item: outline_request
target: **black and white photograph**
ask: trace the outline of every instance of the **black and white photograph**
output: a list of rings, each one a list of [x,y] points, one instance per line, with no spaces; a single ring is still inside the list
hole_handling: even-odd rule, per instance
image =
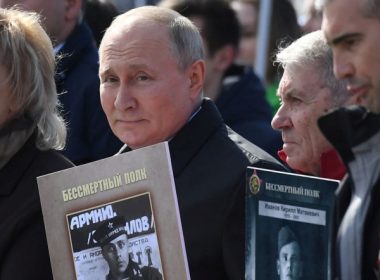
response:
[[[135,196],[78,212],[72,213],[67,215],[67,224],[70,235],[74,263],[76,274],[78,280],[90,280],[134,279],[163,279],[163,275],[159,249],[154,222],[154,214],[152,210],[151,202],[149,193],[144,193]]]
[[[332,227],[332,213],[334,193],[338,185],[337,181],[324,179],[308,176],[274,171],[257,168],[248,168],[247,173],[246,204],[246,237],[245,260],[245,280],[330,280],[329,269],[331,262],[329,257],[332,247],[331,243]]]
[[[327,244],[324,236],[326,236],[325,228],[322,226],[308,224],[304,224],[297,222],[286,222],[271,218],[265,218],[265,221],[260,221],[261,229],[257,231],[256,240],[256,251],[255,258],[250,258],[256,261],[256,267],[261,269],[256,269],[254,276],[254,271],[250,271],[251,279],[290,280],[288,279],[297,280],[307,279],[309,280],[326,279],[325,271],[327,271],[327,258],[323,257],[327,255]]]

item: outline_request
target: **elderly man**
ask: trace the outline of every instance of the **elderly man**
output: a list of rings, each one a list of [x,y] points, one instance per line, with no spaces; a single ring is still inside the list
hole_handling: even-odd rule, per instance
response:
[[[368,0],[331,0],[322,2],[323,14],[322,29],[333,51],[334,63],[334,71],[337,78],[347,81],[347,89],[355,95],[366,108],[344,108],[330,114],[320,120],[322,130],[338,150],[349,170],[350,178],[341,185],[338,197],[338,210],[337,221],[339,228],[337,239],[337,270],[339,279],[380,279],[380,157],[378,145],[380,141],[380,80],[380,36],[380,2]]]
[[[169,146],[191,277],[193,279],[244,279],[244,198],[245,172],[247,165],[252,164],[263,167],[279,169],[284,168],[267,153],[243,139],[224,124],[220,115],[213,102],[202,98],[205,70],[203,55],[202,39],[197,29],[190,21],[173,10],[151,6],[146,6],[130,10],[116,18],[104,36],[100,48],[101,103],[113,131],[126,145],[121,152],[126,152],[163,141],[169,141]]]
[[[333,147],[321,133],[317,123],[318,118],[330,109],[354,102],[355,96],[350,96],[344,82],[336,80],[333,73],[331,50],[327,44],[321,31],[315,31],[300,38],[287,47],[279,51],[275,60],[285,69],[277,93],[281,101],[281,105],[272,121],[272,127],[281,131],[284,144],[282,149],[279,153],[280,158],[286,162],[291,168],[302,173],[333,179],[342,179],[345,173],[345,168]]]

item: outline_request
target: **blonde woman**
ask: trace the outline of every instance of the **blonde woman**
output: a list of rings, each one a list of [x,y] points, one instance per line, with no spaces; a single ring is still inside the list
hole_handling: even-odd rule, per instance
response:
[[[56,151],[64,147],[66,136],[66,127],[57,110],[58,102],[54,79],[55,63],[52,45],[49,38],[39,23],[39,19],[36,14],[23,12],[13,9],[0,9],[0,183],[0,279],[52,279],[48,252],[37,186],[36,177],[73,166],[73,164]]]

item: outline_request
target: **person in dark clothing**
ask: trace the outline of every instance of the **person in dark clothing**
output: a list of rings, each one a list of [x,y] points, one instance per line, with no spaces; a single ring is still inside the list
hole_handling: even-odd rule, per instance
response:
[[[338,151],[348,170],[348,175],[341,183],[337,191],[335,219],[336,244],[333,275],[340,279],[353,279],[378,280],[380,276],[380,172],[380,159],[378,151],[378,144],[380,140],[380,115],[369,112],[365,107],[357,106],[353,106],[346,108],[340,108],[320,118],[319,123],[322,132]]]
[[[0,164],[0,178],[1,182],[0,193],[0,280],[11,279],[17,280],[28,279],[53,279],[50,263],[41,207],[37,184],[37,177],[71,167],[72,163],[56,150],[64,148],[66,137],[66,128],[63,120],[58,113],[58,98],[54,81],[55,63],[51,41],[39,23],[38,14],[22,12],[14,9],[0,9]]]
[[[278,98],[276,96],[279,81],[282,75],[282,69],[279,69],[273,62],[274,55],[279,45],[286,46],[302,35],[302,31],[297,19],[297,14],[292,1],[288,0],[271,0],[271,12],[269,16],[268,44],[264,54],[261,51],[264,46],[261,42],[257,44],[259,29],[258,27],[260,19],[260,7],[266,1],[256,0],[230,0],[231,7],[235,10],[243,30],[243,35],[240,42],[240,51],[237,60],[244,65],[253,65],[260,68],[263,73],[261,73],[266,90],[266,99],[270,104],[274,114],[278,109],[280,105]],[[265,58],[259,64],[256,55],[265,55]]]
[[[227,70],[224,76],[220,95],[215,101],[216,106],[220,112],[225,123],[242,136],[251,142],[260,147],[273,156],[278,158],[277,153],[282,144],[281,135],[269,125],[272,118],[272,112],[270,107],[265,99],[264,94],[265,90],[261,82],[254,72],[253,68],[250,67],[233,64]]]
[[[242,136],[277,158],[277,151],[282,145],[280,133],[272,129],[270,124],[272,117],[272,110],[265,98],[265,88],[255,73],[252,66],[243,66],[234,63],[238,53],[241,33],[240,26],[235,13],[226,1],[214,1],[194,0],[190,1],[174,0],[163,0],[157,5],[175,10],[195,23],[200,30],[204,44],[206,65],[206,72],[204,90],[204,94],[214,101],[225,123]]]
[[[122,144],[112,133],[100,104],[99,93],[98,62],[98,54],[91,31],[83,18],[82,9],[86,0],[52,0],[48,1],[42,0],[23,0],[0,0],[0,7],[7,7],[17,4],[23,9],[36,12],[41,14],[45,28],[53,43],[58,62],[55,79],[60,101],[62,105],[62,114],[68,126],[67,147],[61,152],[77,165],[107,157],[116,153],[120,148]]]
[[[202,39],[196,26],[187,18],[172,10],[160,7],[146,6],[131,10],[117,17],[106,32],[100,46],[101,102],[113,132],[126,144],[120,152],[126,152],[164,141],[169,141],[169,147],[191,279],[244,279],[244,204],[245,176],[247,165],[253,165],[273,169],[284,170],[283,166],[269,154],[243,138],[224,124],[221,116],[213,101],[202,96],[205,71]]]
[[[69,126],[67,146],[63,153],[76,164],[82,164],[110,156],[116,153],[120,148],[122,144],[112,133],[100,104],[99,94],[98,61],[97,49],[93,42],[93,38],[90,30],[86,23],[82,22],[79,26],[78,24],[57,54],[60,58],[57,66],[56,83],[58,93],[64,93],[60,95],[60,100],[63,106],[63,114]]]
[[[357,98],[363,107],[342,108],[327,115],[320,120],[320,128],[339,153],[348,170],[348,177],[342,182],[337,194],[336,252],[335,259],[336,268],[334,277],[343,280],[352,279],[359,280],[363,279],[370,280],[380,278],[380,174],[380,162],[378,145],[380,133],[380,54],[378,50],[380,46],[379,36],[380,26],[380,5],[379,1],[357,0],[350,1],[344,0],[329,0],[327,1],[317,1],[323,9],[322,29],[332,49],[334,61],[334,73],[337,78],[345,81],[351,94]]]
[[[102,250],[102,255],[107,262],[109,267],[109,273],[106,278],[106,280],[120,280],[124,279],[135,280],[163,280],[161,273],[155,267],[144,266],[140,268],[138,264],[131,259],[128,248],[129,248],[127,233],[125,229],[126,222],[124,218],[120,216],[117,216],[102,223],[96,230],[94,234],[94,238],[100,246]]]

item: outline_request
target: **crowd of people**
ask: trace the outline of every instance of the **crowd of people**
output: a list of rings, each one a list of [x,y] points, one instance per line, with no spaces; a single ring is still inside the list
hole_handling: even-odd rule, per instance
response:
[[[369,0],[316,0],[310,8],[311,19],[301,27],[291,0],[273,0],[266,75],[262,80],[255,74],[254,63],[258,48],[256,35],[258,28],[260,0],[208,0],[115,1],[107,0],[0,0],[0,177],[3,183],[0,189],[0,279],[53,279],[36,180],[39,176],[162,142],[168,141],[191,279],[245,279],[245,169],[250,166],[340,180],[340,184],[336,192],[331,257],[331,279],[345,280],[380,279],[380,160],[377,145],[380,141],[380,42],[380,3]],[[150,267],[140,267],[130,258],[124,219],[117,217],[112,228],[103,225],[94,234],[109,268],[107,279],[164,279],[162,272]],[[302,279],[303,265],[300,256],[302,248],[294,232],[287,225],[278,232],[277,271],[280,279]],[[121,8],[124,2],[131,6]]]

